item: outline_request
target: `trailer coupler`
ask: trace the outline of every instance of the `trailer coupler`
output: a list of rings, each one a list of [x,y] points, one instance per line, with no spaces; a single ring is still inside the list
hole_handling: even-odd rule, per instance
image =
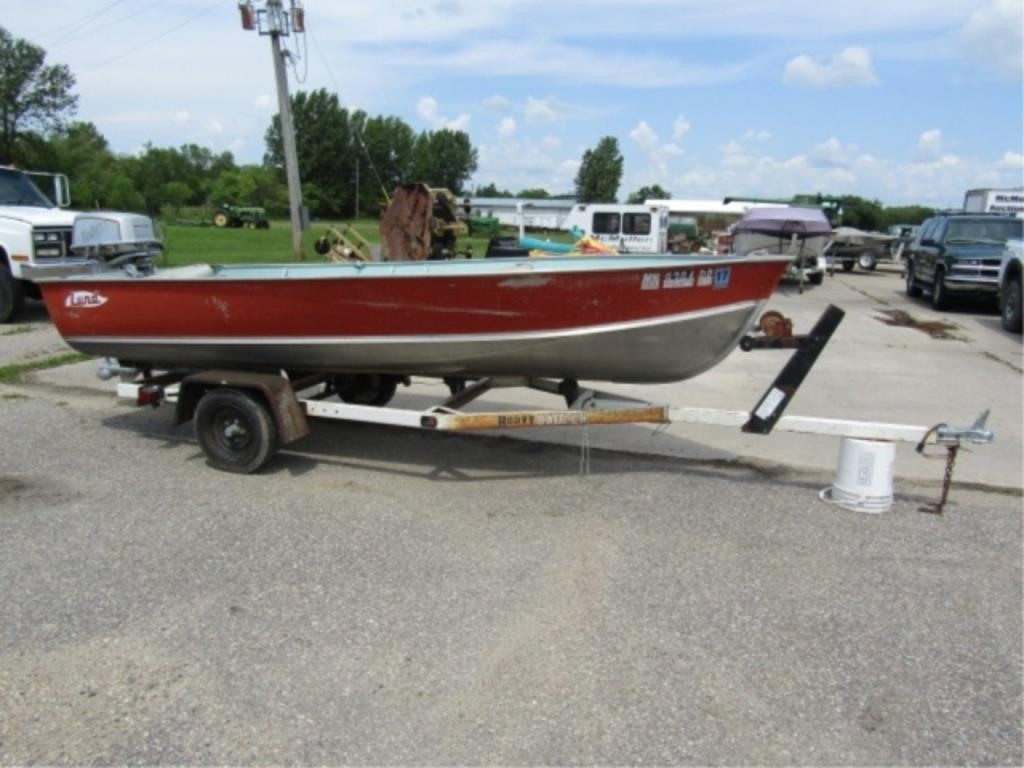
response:
[[[948,500],[956,460],[961,444],[965,441],[977,444],[985,444],[993,442],[994,436],[993,431],[985,429],[985,424],[989,415],[989,410],[985,409],[970,428],[951,427],[943,423],[932,427],[916,446],[917,453],[927,458],[940,458],[942,457],[925,454],[925,447],[934,436],[934,443],[946,446],[946,464],[940,497],[937,502],[920,506],[918,511],[941,515]]]

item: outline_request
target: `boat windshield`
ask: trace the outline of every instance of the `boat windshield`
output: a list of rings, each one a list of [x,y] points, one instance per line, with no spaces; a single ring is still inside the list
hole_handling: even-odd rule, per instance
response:
[[[0,205],[25,206],[51,208],[52,204],[29,179],[26,175],[15,170],[0,168]]]
[[[950,221],[946,242],[998,244],[1003,244],[1009,239],[1021,238],[1024,231],[1024,220],[1016,218],[1000,218],[984,219],[956,220]]]

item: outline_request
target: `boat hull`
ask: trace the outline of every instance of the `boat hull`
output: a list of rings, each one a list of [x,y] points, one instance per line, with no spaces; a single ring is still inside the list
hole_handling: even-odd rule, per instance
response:
[[[683,380],[714,366],[732,351],[774,289],[789,260],[781,258],[711,260],[669,256],[636,258],[620,257],[509,260],[507,264],[484,263],[328,265],[210,269],[208,273],[168,270],[150,279],[102,275],[43,282],[44,299],[59,331],[72,348],[156,369],[224,367],[338,373],[365,372],[474,378],[507,375],[650,383]]]

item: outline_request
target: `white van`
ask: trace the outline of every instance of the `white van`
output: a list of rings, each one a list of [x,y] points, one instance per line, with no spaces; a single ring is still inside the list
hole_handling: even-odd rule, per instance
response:
[[[584,235],[589,236],[615,248],[622,253],[665,253],[668,249],[668,207],[659,205],[603,203],[599,204],[576,204],[562,223],[562,228],[571,231],[575,230]]]

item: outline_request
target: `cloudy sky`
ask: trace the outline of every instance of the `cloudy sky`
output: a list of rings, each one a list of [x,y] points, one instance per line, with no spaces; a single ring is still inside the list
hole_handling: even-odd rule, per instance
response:
[[[467,131],[480,155],[474,184],[493,183],[513,191],[533,187],[569,192],[583,151],[607,135],[617,136],[626,161],[621,197],[645,184],[659,183],[676,197],[779,196],[821,191],[857,194],[887,203],[957,206],[968,187],[1021,186],[1024,167],[1024,97],[1022,93],[1022,0],[474,0],[305,0],[307,34],[286,41],[295,55],[290,88],[336,91],[344,106],[402,118],[417,130],[451,127]],[[0,26],[45,48],[49,62],[67,63],[77,77],[78,119],[94,122],[116,152],[133,154],[147,141],[163,147],[194,143],[233,152],[238,163],[262,159],[263,135],[277,106],[269,39],[241,29],[235,0],[0,0]]]

